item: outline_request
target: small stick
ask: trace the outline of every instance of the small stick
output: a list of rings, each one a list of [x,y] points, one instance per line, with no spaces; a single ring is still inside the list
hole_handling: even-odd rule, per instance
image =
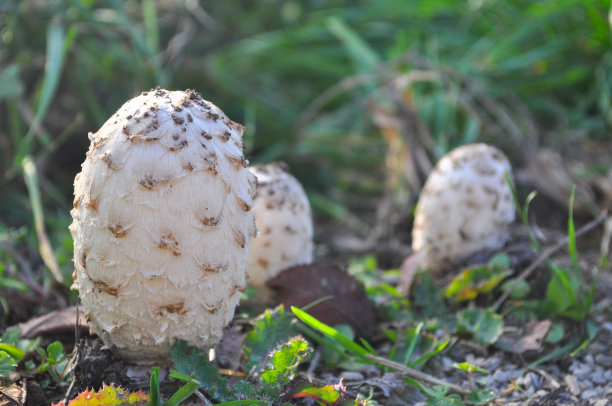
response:
[[[491,308],[492,311],[496,312],[499,308],[521,281],[523,281],[541,264],[551,256],[569,243],[569,237],[566,237],[547,249],[519,275],[507,291],[504,292]],[[602,211],[599,216],[575,232],[575,237],[578,237],[592,230],[604,220],[607,215],[607,211]]]
[[[197,389],[194,393],[202,402],[205,406],[215,406],[198,390]]]
[[[466,395],[471,392],[457,385],[445,381],[428,374],[387,359],[369,354],[365,356],[371,360],[376,362],[382,365],[393,369],[406,376],[435,385],[440,385],[449,387],[453,391],[459,394]]]

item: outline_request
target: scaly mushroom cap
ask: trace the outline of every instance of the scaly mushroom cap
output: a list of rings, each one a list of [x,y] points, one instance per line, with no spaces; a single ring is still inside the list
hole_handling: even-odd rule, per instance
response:
[[[247,271],[250,283],[260,291],[264,298],[270,293],[265,286],[266,281],[288,267],[311,263],[313,258],[313,226],[310,206],[306,195],[298,180],[285,170],[282,166],[274,163],[262,166],[254,166],[249,168],[257,178],[258,183],[253,212],[258,232],[257,237],[252,241],[249,254]]]
[[[515,211],[510,189],[505,178],[505,173],[511,174],[511,167],[509,161],[501,151],[485,144],[472,144],[459,147],[444,156],[437,164],[427,180],[417,205],[412,234],[412,249],[421,256],[420,267],[436,272],[480,250],[500,248],[508,238],[508,225],[515,219]]]
[[[243,154],[242,126],[229,120],[220,109],[193,91],[168,91],[157,88],[126,102],[95,134],[89,134],[91,144],[81,171],[76,177],[73,222],[70,228],[74,241],[75,283],[78,288],[83,307],[95,331],[107,345],[115,346],[119,354],[134,362],[162,362],[167,359],[172,345],[178,338],[202,349],[210,348],[221,338],[223,329],[231,319],[245,285],[245,274],[249,239],[256,234],[251,209],[256,188],[256,179],[248,170]]]

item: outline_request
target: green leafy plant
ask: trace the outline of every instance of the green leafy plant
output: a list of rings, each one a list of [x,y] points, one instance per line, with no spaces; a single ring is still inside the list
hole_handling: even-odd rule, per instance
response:
[[[456,333],[463,334],[470,333],[480,344],[487,346],[494,343],[502,334],[504,324],[502,316],[491,311],[479,308],[470,308],[459,311],[457,315],[457,328]]]
[[[36,349],[42,360],[36,371],[38,373],[42,373],[47,372],[51,376],[52,382],[58,383],[67,378],[65,373],[69,360],[64,351],[64,347],[60,342],[56,341],[48,345],[46,350],[37,346]]]
[[[167,400],[163,400],[160,393],[159,382],[159,368],[155,366],[152,370],[150,382],[150,406],[177,406],[192,395],[199,388],[200,384],[199,382],[181,374],[180,375],[175,371],[173,371],[174,375],[171,375],[171,378],[180,379],[188,382],[185,384]]]
[[[41,382],[41,387],[46,387],[51,383],[65,385],[70,378],[70,374],[66,373],[69,360],[66,354],[62,343],[56,341],[48,345],[46,349],[39,346],[39,340],[19,339],[19,327],[15,327],[6,331],[0,338],[0,378],[6,378],[12,373],[16,372],[16,368],[23,360],[27,354],[37,354],[40,360],[39,362],[35,362],[35,358],[28,360],[23,364],[28,373],[33,373],[44,374],[51,379],[44,378]]]
[[[244,367],[248,370],[261,365],[266,359],[271,351],[279,344],[287,342],[292,337],[298,334],[293,322],[293,317],[286,313],[282,305],[273,310],[267,310],[260,316],[254,320],[253,330],[246,335],[243,343],[245,355],[248,356]]]
[[[571,269],[559,267],[551,263],[550,265],[553,276],[548,284],[546,297],[541,304],[541,312],[544,317],[552,317],[557,315],[577,321],[583,321],[589,318],[592,310],[592,302],[601,270],[607,265],[607,253],[603,255],[593,280],[590,285],[585,282],[578,261],[578,254],[576,244],[576,233],[573,215],[575,192],[575,187],[570,196],[568,223],[568,249],[572,265]]]
[[[304,339],[300,335],[292,338],[287,342],[281,343],[279,347],[270,354],[268,364],[260,376],[268,388],[280,390],[286,384],[295,378],[295,370],[301,362],[312,350]]]
[[[277,399],[284,386],[294,379],[296,369],[312,350],[305,339],[297,335],[291,319],[282,306],[272,311],[268,310],[254,321],[253,330],[245,337],[243,348],[246,358],[244,366],[252,375],[253,379],[228,379],[220,375],[216,367],[203,355],[183,342],[179,342],[172,348],[171,359],[174,363],[174,367],[169,376],[187,383],[181,390],[186,394],[193,388],[201,388],[214,399],[223,402],[246,401],[271,401]]]
[[[473,299],[480,294],[484,294],[489,293],[499,285],[513,271],[509,268],[510,262],[509,257],[505,254],[498,254],[489,260],[488,263],[482,266],[473,267],[465,269],[453,279],[446,289],[444,294],[446,298],[451,298],[457,302],[465,301]]]
[[[423,322],[419,322],[416,326],[397,333],[388,330],[384,331],[386,336],[395,343],[389,354],[389,358],[410,367],[418,369],[422,368],[428,360],[444,350],[450,342],[450,338],[440,343],[434,337],[423,330],[425,325]]]
[[[478,372],[483,374],[487,374],[490,373],[486,370],[466,362],[462,362],[464,363],[456,363],[452,365],[452,367],[463,371],[467,372],[468,377],[468,381],[470,390],[473,390],[472,375],[474,372]]]

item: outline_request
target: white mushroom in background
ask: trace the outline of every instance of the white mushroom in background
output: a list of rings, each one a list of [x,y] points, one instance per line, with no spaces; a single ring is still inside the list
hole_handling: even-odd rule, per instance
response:
[[[412,249],[419,256],[418,263],[420,268],[438,272],[480,250],[501,248],[508,238],[508,227],[515,219],[515,209],[510,188],[505,178],[505,173],[511,174],[511,167],[509,161],[499,149],[485,144],[472,144],[456,148],[441,159],[430,174],[422,191],[417,205],[412,233]]]
[[[249,167],[251,171],[257,178],[258,183],[253,212],[258,232],[250,247],[247,271],[250,284],[257,288],[261,301],[269,298],[271,292],[265,286],[266,281],[288,267],[311,263],[313,258],[313,225],[309,202],[305,193],[298,180],[294,177],[280,164],[272,164]]]
[[[256,178],[249,171],[243,153],[242,126],[229,120],[221,110],[194,91],[168,91],[158,88],[141,94],[125,103],[95,134],[89,134],[91,144],[81,171],[76,177],[73,222],[70,228],[74,241],[75,283],[78,288],[83,307],[95,331],[107,345],[115,347],[119,355],[138,363],[166,361],[174,341],[180,339],[202,349],[208,349],[221,339],[224,328],[231,320],[244,288],[249,239],[256,234],[251,209],[256,188]]]

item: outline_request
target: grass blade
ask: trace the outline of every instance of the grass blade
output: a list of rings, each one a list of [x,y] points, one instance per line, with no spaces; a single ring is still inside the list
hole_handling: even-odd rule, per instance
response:
[[[171,398],[164,402],[164,406],[178,406],[182,402],[188,398],[198,389],[200,385],[198,381],[194,380],[187,383],[180,388]]]
[[[158,23],[155,0],[143,0],[142,5],[143,19],[145,31],[145,40],[150,53],[153,55],[157,54],[159,50],[159,34]]]
[[[20,143],[17,150],[17,159],[19,160],[29,153],[31,149],[31,139],[38,129],[46,113],[55,94],[60,78],[66,51],[70,42],[75,39],[76,31],[71,30],[71,34],[66,38],[64,26],[59,19],[54,19],[49,26],[47,34],[47,57],[43,82],[40,91],[39,101],[34,119],[27,133]]]
[[[46,233],[44,222],[44,215],[39,187],[37,171],[35,165],[30,157],[26,156],[22,162],[22,166],[24,174],[24,178],[28,191],[34,217],[35,227],[39,242],[39,252],[45,264],[49,269],[56,280],[61,283],[64,283],[64,279],[61,273],[54,253]]]
[[[409,367],[419,369],[425,362],[425,361],[441,352],[442,351],[447,347],[450,342],[450,339],[447,339],[436,347],[435,349],[428,353],[423,355],[414,361],[408,364]]]
[[[568,228],[568,247],[571,260],[574,271],[579,280],[580,278],[580,271],[577,258],[577,252],[575,230],[575,226],[573,218],[573,212],[575,193],[575,184],[572,188],[569,203]]]
[[[291,311],[303,322],[307,325],[329,337],[331,339],[337,344],[354,354],[358,356],[365,357],[369,354],[368,350],[360,346],[349,339],[332,327],[321,322],[312,316],[296,307],[291,306]]]
[[[415,328],[413,333],[407,350],[404,359],[404,364],[407,365],[409,364],[415,349],[420,339],[421,332],[424,326],[424,322],[419,322]]]
[[[349,55],[355,64],[359,72],[361,73],[372,70],[375,66],[379,64],[380,60],[378,56],[370,46],[354,31],[341,19],[336,17],[329,17],[327,24],[328,28],[336,37],[342,41]]]
[[[160,394],[159,381],[159,367],[153,367],[152,370],[150,382],[150,404],[153,406],[162,406],[162,402]]]

